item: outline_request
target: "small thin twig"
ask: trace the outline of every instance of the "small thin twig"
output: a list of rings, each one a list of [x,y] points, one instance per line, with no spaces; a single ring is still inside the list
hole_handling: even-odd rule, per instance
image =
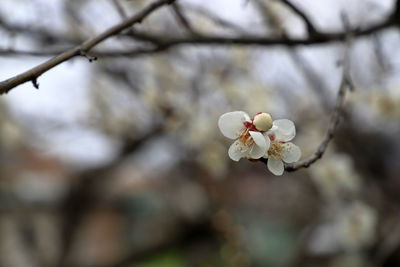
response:
[[[306,14],[295,5],[288,0],[280,0],[296,14],[301,17],[304,22],[306,25],[306,26],[309,36],[317,35],[320,34],[319,31],[317,31],[315,27]]]
[[[330,121],[327,132],[324,138],[320,144],[316,152],[312,156],[307,159],[292,164],[288,164],[284,167],[286,171],[295,171],[301,168],[308,168],[312,164],[321,158],[325,152],[327,148],[329,143],[333,138],[340,120],[343,109],[345,97],[347,89],[352,87],[351,83],[346,74],[343,74],[343,77],[341,81],[337,96],[336,102]]]
[[[51,31],[47,30],[44,28],[38,28],[27,25],[11,23],[5,20],[0,16],[0,28],[5,31],[11,34],[20,36],[21,35],[26,35],[31,37],[42,42],[52,43],[73,44],[79,43],[80,40],[71,36],[56,34]]]
[[[80,55],[87,58],[89,62],[92,62],[97,60],[97,57],[95,56],[90,55],[86,52],[82,51],[81,50]]]
[[[325,152],[327,148],[329,143],[333,138],[340,120],[343,109],[345,97],[347,89],[353,88],[353,86],[345,71],[346,68],[342,68],[344,69],[342,78],[338,92],[335,105],[331,117],[327,132],[325,136],[320,144],[317,149],[315,153],[308,158],[298,162],[290,164],[285,164],[285,170],[290,172],[298,170],[302,168],[307,168],[317,161],[317,160],[321,159]],[[261,158],[260,161],[267,165],[268,159]]]
[[[100,57],[135,57],[137,56],[151,54],[167,50],[168,47],[164,47],[161,45],[156,47],[146,48],[137,48],[126,50],[118,50],[120,49],[112,50],[105,50],[99,51],[93,50],[89,55],[82,53],[80,55],[92,60],[93,61]],[[32,51],[13,49],[9,49],[1,50],[0,48],[0,56],[6,57],[9,56],[22,56],[45,57],[52,57],[64,52],[62,50],[44,51]]]
[[[391,67],[392,67],[390,63],[386,60],[386,56],[384,52],[383,45],[383,44],[378,34],[374,34],[371,38],[372,44],[374,48],[374,51],[376,59],[377,62],[383,73],[384,72],[390,71]]]
[[[39,83],[38,83],[36,78],[34,78],[33,80],[32,78],[32,83],[34,87],[34,88],[39,89]]]
[[[6,57],[7,56],[27,56],[42,57],[46,57],[53,56],[59,54],[63,52],[63,50],[59,50],[39,51],[32,51],[17,49],[8,48],[6,49],[0,49],[0,56]]]
[[[197,34],[195,30],[193,28],[190,22],[185,15],[182,10],[181,6],[177,3],[176,2],[172,4],[171,7],[175,14],[177,19],[187,31],[191,34]]]
[[[304,78],[307,88],[310,88],[317,97],[318,98],[321,109],[324,113],[328,113],[332,105],[329,99],[326,91],[327,87],[324,80],[322,78],[319,73],[317,73],[308,60],[297,51],[294,49],[290,49],[288,52],[290,57],[297,68]]]
[[[121,17],[121,18],[126,19],[127,17],[127,16],[123,8],[119,2],[118,0],[112,0],[113,3],[118,13]]]
[[[301,168],[308,168],[312,164],[318,160],[322,158],[328,146],[329,142],[333,139],[343,111],[346,92],[347,90],[352,91],[354,90],[354,86],[352,81],[350,77],[350,60],[349,52],[351,47],[352,35],[350,31],[350,24],[347,16],[343,13],[341,15],[342,19],[345,29],[348,33],[346,39],[345,51],[343,56],[342,77],[339,88],[334,108],[331,117],[327,132],[324,138],[315,153],[307,159],[294,163],[285,165],[285,171],[295,171]]]

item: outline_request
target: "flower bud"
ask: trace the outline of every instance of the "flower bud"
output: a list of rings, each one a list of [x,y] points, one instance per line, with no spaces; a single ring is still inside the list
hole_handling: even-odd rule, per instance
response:
[[[253,124],[257,130],[262,131],[268,131],[272,126],[272,118],[270,114],[266,113],[259,113],[254,117]]]

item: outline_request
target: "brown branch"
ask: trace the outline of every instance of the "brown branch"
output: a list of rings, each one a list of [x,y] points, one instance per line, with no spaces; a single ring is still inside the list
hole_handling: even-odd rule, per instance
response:
[[[82,41],[77,38],[75,38],[65,35],[56,34],[44,28],[32,27],[32,26],[16,24],[15,23],[11,23],[5,20],[0,16],[0,28],[11,34],[27,35],[31,37],[44,43],[50,43],[52,44],[57,43],[61,43],[76,44]]]
[[[314,45],[342,41],[346,40],[346,35],[350,33],[354,37],[366,36],[395,25],[392,20],[388,20],[365,29],[355,29],[349,32],[349,33],[344,31],[328,33],[324,33],[308,38],[296,38],[292,39],[282,38],[271,38],[260,36],[227,37],[217,36],[205,36],[205,35],[185,37],[169,37],[165,38],[164,36],[141,33],[140,35],[149,39],[157,40],[160,43],[166,46],[172,46],[193,44],[200,45],[252,45],[267,46],[282,45],[287,46]]]
[[[127,19],[127,16],[122,6],[119,2],[118,0],[112,0],[113,3],[117,11],[121,18],[126,19]]]
[[[222,18],[208,10],[205,9],[199,6],[188,4],[190,3],[185,3],[184,5],[180,5],[184,8],[189,11],[197,14],[206,18],[219,25],[220,26],[230,29],[238,33],[245,35],[248,31],[247,29],[243,28],[242,27]]]
[[[194,45],[223,46],[223,45],[258,46],[274,46],[281,45],[291,47],[306,45],[315,45],[333,42],[343,41],[346,37],[346,32],[328,33],[321,33],[317,36],[305,39],[297,38],[291,39],[273,38],[253,36],[230,37],[214,36],[208,36],[202,35],[186,37],[175,37],[167,38],[164,36],[151,34],[147,34],[136,31],[131,31],[127,34],[122,34],[134,38],[137,40],[145,41],[154,44],[156,47],[148,48],[136,48],[128,50],[115,50],[93,51],[90,54],[100,57],[118,57],[135,56],[143,54],[149,54],[162,51],[175,46]],[[12,49],[0,49],[0,55],[6,56],[11,55],[49,56],[67,53],[58,50],[50,51],[31,51]],[[354,30],[350,33],[355,37],[360,37],[369,35],[395,25],[391,19],[363,30]],[[5,93],[4,82],[0,82],[0,93]],[[80,47],[76,47],[78,55],[80,54]],[[66,57],[63,55],[62,58]]]
[[[70,49],[58,55],[35,67],[23,73],[4,81],[0,82],[0,94],[6,93],[15,87],[29,81],[34,81],[41,75],[52,68],[76,56],[85,55],[94,47],[105,40],[113,36],[130,27],[134,24],[140,22],[154,11],[164,5],[171,4],[175,0],[159,0],[149,5],[141,11],[120,23],[108,29],[99,35],[84,42],[80,45]]]
[[[358,29],[329,33],[322,33],[303,39],[273,38],[267,38],[263,36],[252,36],[230,37],[214,36],[194,35],[182,37],[169,37],[147,34],[134,31],[132,37],[152,43],[154,47],[145,49],[140,47],[129,51],[108,51],[92,53],[96,56],[101,54],[111,56],[135,56],[164,51],[174,46],[191,45],[215,45],[219,46],[224,45],[252,45],[265,46],[284,45],[290,47],[302,45],[314,45],[345,40],[347,35],[354,37],[366,36],[396,25],[400,24],[397,15],[399,12],[396,7],[396,11],[384,21],[365,29]],[[6,93],[15,87],[26,82],[35,80],[45,72],[61,63],[66,61],[76,56],[85,55],[96,45],[128,28],[134,24],[139,23],[152,12],[158,8],[164,5],[173,3],[176,0],[160,0],[151,4],[140,12],[126,20],[110,28],[101,34],[93,38],[86,41],[80,45],[70,49],[27,71],[4,81],[0,82],[0,94]]]
[[[302,19],[306,25],[306,26],[309,36],[318,35],[319,33],[319,31],[317,31],[313,24],[305,13],[302,11],[295,5],[288,0],[280,0],[296,14],[302,18]]]
[[[333,138],[340,120],[343,110],[346,92],[348,90],[352,91],[354,87],[353,83],[350,77],[350,60],[349,51],[351,47],[351,42],[353,37],[351,33],[349,32],[346,37],[346,42],[345,51],[342,62],[343,68],[343,72],[334,108],[331,117],[327,132],[325,136],[314,154],[307,159],[294,163],[285,165],[285,171],[295,171],[301,168],[308,168],[312,164],[318,160],[322,158],[327,148],[329,143]],[[350,29],[349,21],[346,15],[342,13],[342,19],[346,32]]]
[[[173,11],[176,16],[177,19],[184,28],[191,34],[197,34],[195,30],[193,28],[190,22],[185,15],[182,10],[181,6],[177,3],[173,3],[171,6]]]
[[[98,57],[133,57],[161,52],[169,48],[167,47],[157,46],[150,48],[137,48],[124,51],[120,50],[114,50],[94,51],[90,52],[90,55],[81,54],[81,55],[93,60]],[[23,50],[15,49],[0,49],[0,56],[7,57],[21,56],[44,57],[52,57],[62,53],[65,50],[34,51]]]
[[[288,164],[284,167],[286,171],[295,171],[301,168],[308,168],[312,164],[321,158],[325,152],[327,148],[329,143],[333,138],[340,120],[343,109],[344,102],[347,89],[353,87],[351,82],[344,73],[337,96],[336,102],[330,121],[327,132],[324,138],[320,144],[316,152],[312,156],[307,159],[292,164]]]
[[[254,46],[272,46],[281,45],[290,47],[306,45],[316,45],[334,42],[344,41],[349,34],[353,37],[361,37],[370,35],[386,29],[390,27],[398,26],[400,23],[399,18],[397,18],[397,10],[385,20],[381,22],[364,29],[355,28],[343,31],[333,32],[327,33],[319,32],[307,38],[295,38],[291,39],[287,38],[281,38],[258,36],[251,36],[247,35],[236,37],[229,37],[204,35],[177,37],[165,37],[165,35],[157,34],[149,34],[135,31],[135,37],[140,40],[144,40],[152,43],[158,47],[157,51],[161,50],[161,47],[165,49],[173,46],[194,45],[207,45],[211,46],[232,45],[238,45],[245,46],[249,45]],[[123,52],[123,54],[128,56],[131,53],[136,54],[135,50],[131,51]]]
[[[28,56],[41,57],[45,57],[54,56],[63,52],[63,50],[58,50],[50,51],[52,50],[46,51],[30,51],[26,50],[14,49],[8,48],[10,49],[0,49],[0,56],[6,57],[9,56]]]
[[[333,138],[340,120],[343,109],[344,102],[347,89],[353,86],[349,78],[344,74],[342,78],[338,92],[336,101],[334,109],[332,113],[330,121],[327,132],[325,136],[320,144],[317,149],[316,152],[307,159],[294,163],[285,165],[285,170],[290,172],[298,170],[302,168],[307,168],[318,160],[321,159],[327,148],[329,143]],[[268,160],[269,159],[261,158],[260,161],[267,165]]]

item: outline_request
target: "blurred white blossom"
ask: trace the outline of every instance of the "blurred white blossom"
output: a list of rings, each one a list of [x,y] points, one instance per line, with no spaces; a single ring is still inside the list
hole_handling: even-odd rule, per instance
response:
[[[376,212],[372,208],[365,204],[361,202],[355,202],[344,210],[339,219],[338,222],[340,226],[339,229],[339,234],[342,238],[342,246],[347,250],[356,250],[365,246],[369,245],[374,238],[377,219]]]
[[[330,155],[323,160],[319,164],[315,164],[310,170],[311,177],[314,182],[323,196],[329,199],[335,199],[339,197],[342,193],[356,193],[359,189],[361,185],[360,179],[358,175],[354,170],[353,163],[350,157],[344,154],[335,153]]]
[[[311,236],[309,248],[314,254],[328,254],[335,253],[340,251],[355,252],[371,244],[374,239],[377,220],[376,211],[369,206],[359,201],[355,201],[349,205],[338,209],[331,220],[317,227]]]

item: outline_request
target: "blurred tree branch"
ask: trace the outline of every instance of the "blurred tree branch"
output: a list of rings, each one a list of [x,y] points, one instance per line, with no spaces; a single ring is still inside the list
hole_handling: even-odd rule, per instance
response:
[[[285,5],[289,7],[292,11],[302,18],[306,26],[309,36],[313,36],[321,34],[316,30],[316,29],[313,24],[305,13],[299,9],[296,5],[292,4],[289,0],[281,0]]]
[[[234,31],[243,35],[247,35],[247,30],[243,27],[242,27],[222,18],[208,10],[199,6],[193,5],[188,4],[190,3],[184,3],[184,5],[181,5],[181,8],[192,12],[207,18],[212,21],[216,24],[225,28],[230,29]]]
[[[118,51],[103,51],[92,53],[94,57],[88,57],[88,52],[99,43],[115,35],[120,33],[134,24],[141,21],[156,9],[166,4],[172,4],[175,0],[160,0],[150,5],[137,14],[107,30],[101,34],[84,42],[80,45],[55,56],[47,61],[23,73],[4,81],[0,82],[0,94],[6,93],[15,87],[25,82],[32,81],[34,86],[37,87],[36,79],[45,72],[61,63],[66,61],[76,56],[86,56],[90,60],[95,60],[97,56],[137,56],[143,54],[150,54],[167,50],[172,47],[186,45],[250,45],[269,46],[282,45],[287,46],[314,45],[345,40],[347,35],[350,34],[354,37],[359,37],[369,35],[385,29],[391,27],[399,25],[400,6],[397,1],[393,13],[385,20],[381,22],[364,29],[355,28],[343,31],[327,33],[317,31],[305,14],[304,14],[296,7],[285,1],[294,11],[304,19],[308,29],[311,34],[308,38],[291,38],[285,37],[281,38],[258,36],[247,36],[232,37],[201,35],[198,34],[181,37],[167,37],[163,34],[151,34],[135,31],[130,33],[131,37],[149,42],[154,46],[150,48],[136,48],[132,50]],[[187,20],[181,20],[184,18],[180,9],[175,6],[174,10],[183,16],[179,17],[181,22],[187,24]],[[43,55],[39,52],[25,52],[23,53],[31,55]],[[18,53],[18,51],[8,50],[1,53],[9,52]],[[42,54],[49,54],[45,52]]]
[[[343,111],[346,92],[347,90],[354,91],[354,85],[352,80],[350,76],[350,57],[349,53],[351,48],[352,40],[353,37],[349,31],[348,35],[346,37],[345,51],[343,56],[342,63],[343,72],[334,108],[331,117],[327,132],[324,138],[316,151],[312,156],[307,159],[294,163],[286,165],[285,168],[286,171],[295,171],[301,168],[306,168],[318,160],[321,159],[327,148],[329,143],[333,138],[340,120]],[[342,12],[342,21],[345,29],[348,30],[350,29],[350,24],[346,15]]]
[[[327,132],[323,140],[314,154],[310,158],[300,161],[296,163],[286,165],[285,168],[286,171],[295,171],[301,168],[306,168],[321,158],[325,152],[327,148],[329,143],[333,138],[336,130],[339,123],[343,108],[346,92],[348,89],[352,90],[353,86],[352,82],[349,78],[345,72],[342,78],[338,92],[334,109],[332,113],[330,121]]]
[[[43,28],[34,27],[26,25],[21,25],[9,22],[4,19],[0,15],[0,28],[8,33],[13,36],[17,34],[22,34],[28,36],[32,38],[37,39],[43,43],[50,44],[59,43],[72,45],[70,44],[76,44],[82,41],[77,38],[74,38],[70,36],[58,34]]]
[[[126,19],[127,17],[127,15],[124,10],[122,6],[119,2],[118,0],[112,0],[113,3],[118,13],[121,17],[121,18]]]
[[[31,69],[14,77],[8,79],[0,83],[0,93],[6,93],[15,87],[26,82],[31,81],[36,89],[38,86],[37,80],[39,76],[54,67],[76,56],[85,56],[91,61],[97,59],[94,57],[88,56],[88,52],[94,47],[105,40],[113,36],[130,27],[135,23],[139,23],[154,11],[167,4],[171,4],[175,0],[159,0],[149,5],[141,11],[118,24],[108,29],[99,35],[89,39],[80,45],[70,49]]]
[[[171,6],[173,11],[176,16],[177,19],[185,29],[188,33],[195,35],[197,34],[195,30],[193,28],[191,23],[182,10],[182,9],[179,4],[175,2]]]

